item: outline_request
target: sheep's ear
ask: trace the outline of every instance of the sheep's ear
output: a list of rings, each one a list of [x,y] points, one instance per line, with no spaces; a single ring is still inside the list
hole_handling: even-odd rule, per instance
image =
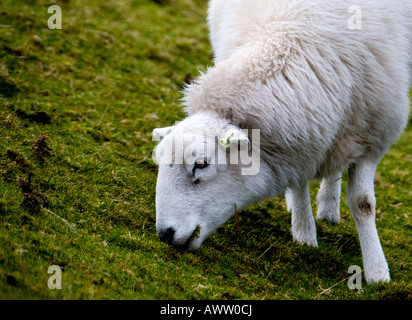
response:
[[[219,143],[224,147],[228,149],[229,148],[233,145],[239,146],[241,148],[245,147],[250,150],[250,142],[247,134],[247,130],[240,129],[236,127],[235,127],[225,131],[224,137],[219,140]]]
[[[169,126],[171,127],[158,128],[154,129],[152,133],[153,141],[160,141],[166,136],[173,130],[174,126]]]

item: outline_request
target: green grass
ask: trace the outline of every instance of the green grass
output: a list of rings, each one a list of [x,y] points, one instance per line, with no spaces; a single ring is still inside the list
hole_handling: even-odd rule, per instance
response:
[[[392,283],[363,286],[362,294],[349,290],[345,280],[349,265],[362,265],[357,233],[343,194],[340,225],[317,222],[319,249],[293,243],[290,232],[290,214],[286,212],[284,199],[275,199],[240,212],[237,236],[233,219],[207,240],[197,253],[188,253],[177,251],[159,241],[155,229],[155,189],[157,169],[150,158],[154,145],[150,136],[153,128],[172,124],[185,116],[179,104],[181,85],[212,64],[206,19],[207,1],[195,0],[151,1],[147,0],[99,1],[59,1],[63,16],[63,30],[49,30],[47,26],[49,1],[35,0],[18,1],[2,0],[0,6],[0,212],[0,298],[5,299],[412,299],[412,260],[411,256],[412,214],[412,126],[410,122],[406,131],[381,162],[376,179],[377,224],[383,247],[391,269]],[[62,290],[50,290],[47,285],[49,265],[59,265],[63,271]],[[319,183],[313,183],[311,194],[313,200]],[[40,136],[47,136],[43,143],[37,143]]]

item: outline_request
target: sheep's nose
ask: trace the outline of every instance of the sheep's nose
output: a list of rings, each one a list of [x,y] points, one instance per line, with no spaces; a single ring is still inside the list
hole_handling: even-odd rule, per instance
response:
[[[171,244],[173,240],[173,238],[175,231],[173,228],[168,228],[166,229],[160,230],[158,233],[158,235],[161,241],[167,243]]]

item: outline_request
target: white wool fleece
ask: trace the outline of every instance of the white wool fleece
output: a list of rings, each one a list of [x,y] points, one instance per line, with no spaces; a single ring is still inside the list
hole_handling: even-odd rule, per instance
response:
[[[376,157],[381,157],[404,129],[408,119],[409,107],[408,91],[412,73],[411,57],[412,51],[412,5],[410,1],[373,1],[365,0],[357,2],[363,13],[362,30],[350,30],[347,24],[351,14],[347,12],[353,2],[338,0],[318,1],[296,0],[211,0],[209,11],[209,22],[216,65],[186,88],[184,102],[189,115],[204,110],[211,110],[230,120],[241,128],[259,128],[262,134],[261,145],[264,158],[287,186],[294,185],[317,176],[326,176],[341,170],[366,153],[372,152]]]

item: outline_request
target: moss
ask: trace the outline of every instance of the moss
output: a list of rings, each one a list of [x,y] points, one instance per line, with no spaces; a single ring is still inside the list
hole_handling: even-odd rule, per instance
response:
[[[350,265],[361,264],[361,255],[355,227],[346,204],[342,201],[342,221],[338,226],[317,221],[319,249],[296,245],[290,236],[290,218],[283,200],[275,199],[239,212],[237,221],[233,218],[206,241],[199,251],[191,253],[174,250],[158,240],[155,229],[155,190],[157,169],[150,158],[155,143],[151,139],[152,128],[169,125],[184,117],[179,101],[181,87],[212,65],[206,18],[207,1],[197,0],[155,1],[67,1],[61,2],[63,21],[61,30],[48,30],[47,1],[22,1],[2,0],[0,6],[1,23],[11,27],[0,27],[0,192],[0,298],[39,299],[410,299],[410,281],[412,277],[411,238],[411,204],[412,130],[411,123],[396,145],[392,147],[379,166],[376,183],[377,225],[392,273],[392,284],[365,286],[362,294],[349,290],[344,280]],[[49,290],[47,268],[55,263],[63,269],[63,290]],[[313,201],[318,183],[314,183],[311,193]]]

